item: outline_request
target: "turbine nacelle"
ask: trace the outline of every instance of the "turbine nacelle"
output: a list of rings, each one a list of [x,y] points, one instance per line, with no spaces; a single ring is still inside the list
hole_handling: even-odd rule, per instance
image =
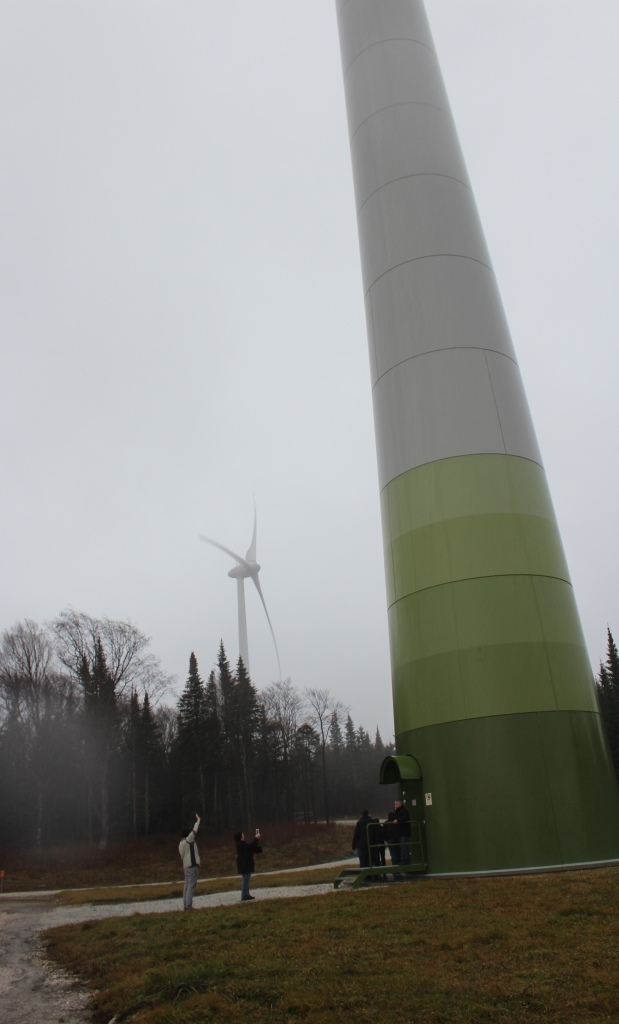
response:
[[[261,565],[254,561],[245,561],[234,566],[228,573],[228,576],[232,578],[239,579],[252,578],[258,575]]]

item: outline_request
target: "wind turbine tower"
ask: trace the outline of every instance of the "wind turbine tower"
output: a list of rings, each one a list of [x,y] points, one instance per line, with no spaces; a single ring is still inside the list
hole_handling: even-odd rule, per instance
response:
[[[281,668],[278,650],[274,632],[258,577],[261,567],[256,558],[257,515],[255,510],[253,534],[250,545],[244,557],[218,542],[200,534],[201,540],[225,552],[236,562],[235,566],[228,572],[228,576],[236,580],[237,586],[239,654],[249,674],[249,663],[247,625],[245,594],[244,584],[246,579],[251,579],[257,590],[264,609],[274,643],[278,666],[278,678],[281,679]]]
[[[461,151],[422,0],[336,0],[354,179],[371,370],[385,556],[397,755],[384,763],[382,782],[401,784],[412,814],[426,833],[429,865],[436,872],[485,871],[589,864],[619,858],[619,795],[577,607],[518,365]]]

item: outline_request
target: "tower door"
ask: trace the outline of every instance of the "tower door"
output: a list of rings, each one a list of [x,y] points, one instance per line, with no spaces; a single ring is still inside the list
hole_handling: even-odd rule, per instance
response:
[[[380,770],[380,784],[398,784],[400,788],[400,797],[410,815],[413,835],[422,845],[423,859],[427,861],[427,854],[425,820],[425,806],[422,771],[419,763],[416,758],[411,755],[390,755],[383,760]]]

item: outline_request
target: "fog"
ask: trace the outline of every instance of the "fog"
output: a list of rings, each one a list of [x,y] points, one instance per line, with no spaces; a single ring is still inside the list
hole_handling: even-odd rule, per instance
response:
[[[207,676],[222,638],[232,662],[238,657],[236,591],[228,555],[198,541],[202,533],[245,555],[257,507],[260,580],[281,656],[282,675],[299,687],[327,687],[350,708],[354,722],[389,739],[393,728],[379,502],[361,281],[335,10],[331,0],[191,0],[54,0],[6,0],[0,8],[2,351],[0,561],[0,630],[26,617],[43,623],[67,608],[133,622],[152,638],[152,649],[182,688],[191,650]],[[619,632],[615,555],[617,400],[617,125],[619,8],[606,0],[576,6],[555,0],[488,2],[428,1],[426,5],[537,429],[594,669],[604,654],[606,623]],[[278,677],[274,645],[258,594],[247,585],[250,675],[259,689]]]

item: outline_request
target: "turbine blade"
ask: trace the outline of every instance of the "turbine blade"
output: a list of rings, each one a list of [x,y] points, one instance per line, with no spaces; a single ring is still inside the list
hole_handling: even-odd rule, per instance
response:
[[[279,680],[281,680],[281,667],[278,649],[274,632],[265,601],[258,578],[257,573],[251,577],[258,592],[263,605],[274,643],[278,664]]]
[[[250,570],[250,567],[246,559],[231,550],[220,543],[203,535],[199,535],[199,539],[223,551],[233,558],[238,564]]]
[[[257,524],[257,515],[255,503],[254,504],[254,523],[252,540],[249,548],[246,555],[246,559],[249,561],[256,561],[256,546]]]

